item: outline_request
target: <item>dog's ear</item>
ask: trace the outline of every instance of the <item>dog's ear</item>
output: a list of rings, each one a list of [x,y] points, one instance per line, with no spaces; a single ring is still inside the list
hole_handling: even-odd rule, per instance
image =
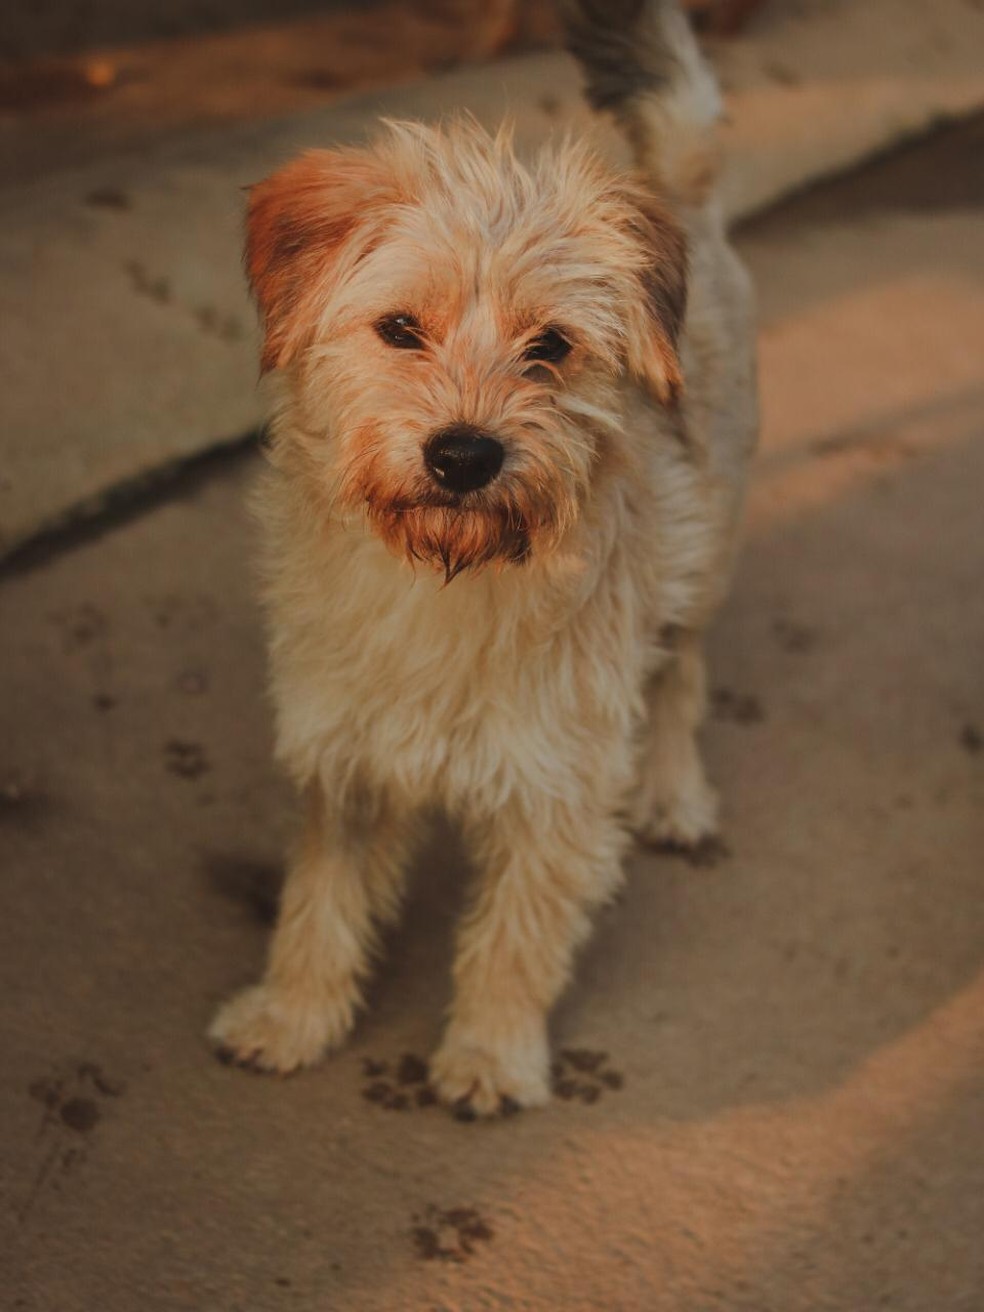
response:
[[[629,309],[628,367],[632,373],[661,404],[673,404],[678,400],[683,382],[677,344],[686,313],[688,260],[686,239],[681,228],[657,200],[643,190],[633,188],[629,197],[627,226],[630,235],[643,254],[636,272],[637,295]]]
[[[381,231],[380,213],[393,198],[394,184],[379,160],[364,150],[310,151],[250,189],[246,223],[245,261],[249,282],[261,312],[264,332],[261,371],[287,366],[310,340],[328,297],[346,268],[352,267],[371,247]]]

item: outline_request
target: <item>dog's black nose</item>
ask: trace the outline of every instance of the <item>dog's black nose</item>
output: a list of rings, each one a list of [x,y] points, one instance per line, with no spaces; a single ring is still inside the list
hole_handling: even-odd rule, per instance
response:
[[[474,428],[464,424],[440,431],[431,438],[424,451],[425,462],[438,483],[452,492],[463,493],[477,490],[487,485],[499,474],[503,463],[504,451],[500,441]]]

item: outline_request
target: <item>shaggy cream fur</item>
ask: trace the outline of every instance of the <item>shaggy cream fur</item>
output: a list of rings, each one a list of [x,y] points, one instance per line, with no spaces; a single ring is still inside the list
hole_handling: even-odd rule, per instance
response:
[[[611,50],[612,23],[644,34],[645,69],[606,70],[608,102],[629,125],[643,171],[633,179],[613,175],[580,144],[567,144],[526,165],[516,158],[507,132],[492,138],[468,121],[441,128],[392,123],[370,150],[310,153],[261,184],[251,194],[247,262],[266,328],[264,364],[282,377],[260,497],[279,756],[307,797],[307,829],[291,864],[265,979],[220,1010],[211,1037],[239,1063],[282,1072],[313,1063],[348,1035],[380,925],[397,916],[408,859],[435,805],[460,823],[478,872],[473,901],[458,934],[452,1014],[430,1075],[443,1101],[480,1115],[548,1100],[547,1020],[596,907],[616,889],[629,832],[672,844],[697,844],[714,831],[716,805],[693,739],[704,707],[700,635],[723,591],[733,551],[745,466],[755,438],[751,303],[747,281],[727,243],[709,180],[716,92],[685,25],[667,4],[570,5],[575,47],[593,75],[591,48]],[[435,435],[460,425],[501,445],[502,467],[486,486],[458,493],[441,485],[425,456]]]

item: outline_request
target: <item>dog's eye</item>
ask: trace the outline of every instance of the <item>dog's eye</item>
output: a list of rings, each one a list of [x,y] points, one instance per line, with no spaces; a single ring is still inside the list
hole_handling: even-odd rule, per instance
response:
[[[524,352],[523,359],[532,362],[538,362],[557,363],[564,359],[572,349],[570,343],[557,328],[547,328],[542,332],[529,344]]]
[[[399,349],[419,349],[424,345],[421,326],[413,316],[406,314],[398,314],[384,317],[375,324],[375,330],[382,340],[390,346]]]

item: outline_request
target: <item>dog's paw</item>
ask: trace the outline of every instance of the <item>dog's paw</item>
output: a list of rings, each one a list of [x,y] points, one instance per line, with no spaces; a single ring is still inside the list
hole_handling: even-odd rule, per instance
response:
[[[523,1108],[542,1106],[549,1101],[549,1064],[546,1044],[505,1049],[498,1049],[472,1041],[449,1036],[432,1059],[430,1066],[430,1081],[439,1098],[458,1117],[465,1120],[511,1113]]]
[[[352,1024],[351,1008],[328,1009],[296,1000],[268,985],[262,984],[244,990],[220,1008],[207,1034],[221,1060],[258,1071],[286,1074],[318,1063],[331,1048],[339,1046],[347,1036]]]
[[[637,816],[633,827],[637,836],[642,842],[652,845],[687,850],[699,848],[716,837],[718,829],[718,800],[716,792],[701,775],[695,775],[677,787],[663,791],[654,798],[650,797],[644,810]]]

